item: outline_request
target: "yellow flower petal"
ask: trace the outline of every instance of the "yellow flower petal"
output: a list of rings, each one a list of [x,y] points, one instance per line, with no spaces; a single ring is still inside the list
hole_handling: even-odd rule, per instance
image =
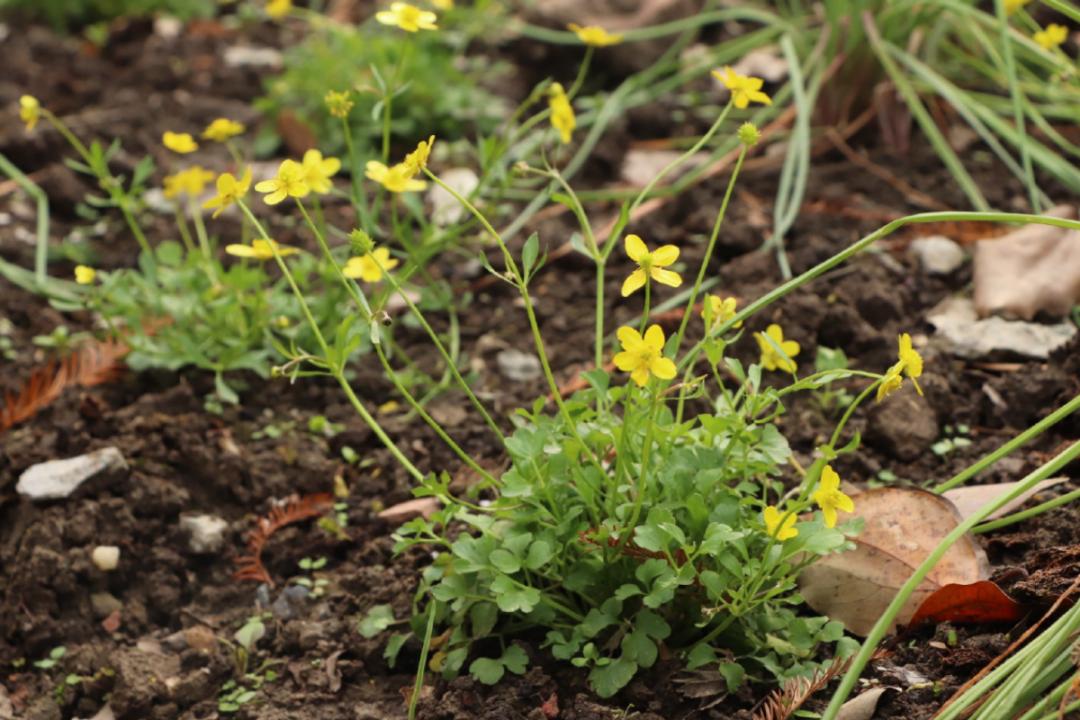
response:
[[[647,277],[643,269],[639,268],[631,273],[624,281],[621,290],[622,297],[627,297],[632,294],[645,285]]]
[[[625,251],[628,257],[636,263],[641,264],[650,256],[647,246],[639,236],[631,234],[625,237],[624,242]]]
[[[650,273],[651,278],[657,282],[672,287],[679,287],[682,283],[682,278],[678,273],[669,270],[653,267]]]
[[[647,328],[643,340],[644,346],[651,351],[658,353],[662,352],[665,342],[665,337],[662,329],[658,324],[654,324]]]
[[[679,247],[669,244],[660,247],[652,253],[652,262],[654,267],[665,267],[675,263],[678,259],[680,252]]]

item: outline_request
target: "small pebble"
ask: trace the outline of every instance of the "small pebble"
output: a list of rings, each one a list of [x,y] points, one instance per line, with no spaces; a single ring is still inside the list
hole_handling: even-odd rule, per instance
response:
[[[120,556],[120,548],[116,546],[96,546],[91,553],[91,560],[98,569],[104,572],[110,572],[117,568]]]

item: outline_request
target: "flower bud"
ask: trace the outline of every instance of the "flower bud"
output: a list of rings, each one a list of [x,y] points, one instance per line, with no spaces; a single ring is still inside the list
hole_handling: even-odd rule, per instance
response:
[[[760,140],[761,134],[757,127],[751,123],[747,122],[741,125],[737,133],[739,140],[747,147],[754,147]]]
[[[354,104],[348,91],[339,92],[335,91],[329,91],[324,98],[325,105],[332,116],[339,118],[346,118],[352,110]]]
[[[364,256],[372,252],[374,246],[374,242],[368,233],[361,229],[354,229],[348,236],[353,255]]]

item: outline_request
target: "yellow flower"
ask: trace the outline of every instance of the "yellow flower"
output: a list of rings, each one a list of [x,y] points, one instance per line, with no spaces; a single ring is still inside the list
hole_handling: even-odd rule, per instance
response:
[[[733,297],[722,298],[718,295],[711,294],[706,296],[703,306],[702,315],[707,329],[711,330],[732,319],[736,314],[737,299]],[[736,328],[741,327],[742,322],[734,324]]]
[[[370,253],[362,256],[349,258],[343,270],[346,277],[357,279],[370,283],[378,282],[382,279],[384,272],[392,269],[400,263],[397,259],[391,257],[387,248],[383,247],[377,247]]]
[[[1046,50],[1051,51],[1064,43],[1068,35],[1068,31],[1066,27],[1058,24],[1051,23],[1046,28],[1035,33],[1032,39],[1041,47]]]
[[[40,118],[41,110],[39,101],[35,97],[28,95],[22,95],[19,100],[20,108],[19,114],[21,119],[25,124],[27,131],[32,131],[35,127]]]
[[[395,26],[408,32],[416,32],[421,29],[428,30],[437,30],[436,22],[437,18],[435,13],[423,10],[405,2],[393,2],[388,11],[381,11],[376,13],[376,20],[382,24]]]
[[[305,180],[311,191],[321,194],[328,194],[332,188],[330,178],[340,170],[341,166],[340,160],[333,157],[323,158],[322,153],[314,148],[306,152],[303,158],[302,166],[305,174]]]
[[[576,125],[576,116],[563,87],[560,83],[553,83],[549,90],[549,107],[551,111],[551,124],[558,131],[562,144],[569,144]]]
[[[902,374],[910,378],[918,393],[923,393],[916,379],[921,376],[923,369],[923,361],[921,355],[914,350],[911,337],[908,333],[903,333],[898,338],[898,362],[891,367],[886,372],[877,390],[876,400],[880,401],[902,386]]]
[[[771,105],[771,100],[767,94],[761,91],[763,80],[759,78],[741,75],[729,67],[725,67],[722,74],[720,70],[713,70],[712,75],[723,84],[731,93],[732,99],[736,108],[743,109],[747,107],[751,101],[767,105]]]
[[[414,179],[415,174],[406,163],[400,163],[390,167],[378,161],[367,161],[365,176],[379,183],[392,192],[398,193],[424,190],[427,185],[425,181]]]
[[[625,237],[625,252],[639,267],[628,276],[622,286],[621,293],[623,297],[627,297],[645,285],[648,278],[665,285],[676,287],[681,286],[682,278],[678,273],[664,268],[676,262],[679,256],[679,249],[673,245],[664,245],[651,252],[639,236],[631,234]]]
[[[198,145],[192,136],[188,133],[176,133],[169,131],[163,133],[162,141],[164,146],[171,151],[181,154],[187,154],[198,150]]]
[[[307,172],[304,166],[293,160],[287,159],[280,164],[277,175],[272,179],[260,182],[255,187],[256,191],[265,194],[264,202],[269,205],[277,204],[289,197],[302,198],[308,195],[311,189],[307,181]]]
[[[235,136],[242,134],[246,129],[244,125],[238,122],[225,118],[218,118],[209,124],[202,134],[202,138],[218,142],[224,142]]]
[[[794,513],[784,515],[774,506],[770,505],[765,508],[763,512],[763,520],[766,527],[767,534],[782,542],[795,537],[798,535],[798,531],[794,526],[796,521],[796,517]]]
[[[88,285],[93,283],[96,277],[96,270],[91,267],[83,265],[77,265],[74,271],[75,281],[81,285]]]
[[[454,0],[432,0],[432,4],[437,8],[444,11],[454,9]]]
[[[193,166],[187,169],[164,178],[164,195],[168,198],[174,198],[182,194],[186,194],[192,197],[200,195],[204,190],[207,183],[213,181],[215,176],[213,172],[199,166]]]
[[[631,374],[631,379],[640,386],[644,386],[648,381],[651,374],[663,380],[670,380],[676,376],[676,364],[662,355],[665,339],[663,331],[659,325],[654,324],[646,330],[644,337],[634,328],[627,326],[620,327],[616,335],[623,349],[613,357],[616,368]]]
[[[335,117],[340,118],[344,118],[348,116],[354,105],[349,91],[341,91],[341,92],[330,90],[324,98],[324,102],[330,114]]]
[[[231,244],[226,246],[225,251],[231,255],[243,258],[252,258],[262,261],[273,259],[275,248],[280,256],[286,256],[298,253],[297,249],[279,244],[273,240],[253,239],[251,246],[240,244]]]
[[[212,217],[217,217],[230,205],[242,199],[249,190],[252,179],[252,172],[249,166],[239,180],[230,173],[223,173],[218,176],[216,183],[217,195],[204,203],[203,207],[207,209],[216,208]]]
[[[761,353],[761,364],[768,371],[781,370],[791,373],[795,372],[797,363],[792,359],[800,353],[800,346],[798,342],[791,340],[784,340],[782,328],[776,324],[770,324],[767,328],[765,333],[759,333],[755,334]],[[777,346],[782,352],[778,351]]]
[[[569,23],[567,27],[571,31],[585,44],[594,47],[604,47],[620,43],[624,37],[620,34],[613,34],[609,33],[604,29],[598,26],[581,26],[574,23]]]
[[[901,367],[899,363],[890,368],[883,377],[877,389],[876,396],[876,401],[879,402],[890,395],[902,386]]]
[[[835,527],[837,520],[837,509],[849,513],[854,511],[854,504],[851,498],[840,490],[840,479],[835,470],[827,464],[822,471],[818,488],[811,496],[821,509],[827,527],[831,528]]]
[[[267,15],[273,19],[281,19],[290,13],[292,9],[292,0],[269,0],[265,8]]]
[[[412,174],[416,175],[427,166],[428,161],[435,138],[432,134],[427,141],[421,141],[413,152],[406,155],[403,164],[412,170]]]
[[[1004,0],[1003,4],[1006,13],[1011,14],[1030,3],[1032,0]]]

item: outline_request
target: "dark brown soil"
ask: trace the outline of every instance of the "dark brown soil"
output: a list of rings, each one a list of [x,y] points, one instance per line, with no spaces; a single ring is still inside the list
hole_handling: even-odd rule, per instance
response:
[[[392,554],[391,527],[376,517],[379,509],[410,498],[410,481],[329,383],[248,380],[242,403],[215,416],[203,407],[213,382],[197,372],[134,374],[93,390],[70,390],[55,404],[0,438],[0,711],[7,697],[18,717],[36,720],[92,716],[107,699],[117,718],[216,718],[220,687],[235,674],[231,649],[207,636],[229,640],[266,591],[232,578],[234,557],[244,553],[244,535],[276,499],[330,490],[337,475],[349,486],[346,535],[338,538],[309,520],[276,533],[264,552],[275,600],[303,557],[327,557],[325,594],[292,607],[292,617],[270,621],[257,660],[273,662],[277,675],[236,718],[402,718],[420,648],[408,643],[393,670],[381,658],[386,635],[366,641],[356,630],[356,620],[375,604],[390,603],[399,619],[408,616],[424,553]],[[21,91],[32,90],[84,134],[123,135],[127,159],[159,153],[162,129],[195,131],[218,114],[258,122],[249,107],[264,77],[219,63],[223,47],[240,40],[279,46],[289,38],[263,25],[236,32],[203,23],[168,41],[138,23],[118,26],[100,51],[32,26],[4,40],[0,107],[11,108]],[[842,476],[866,483],[888,469],[902,482],[922,486],[947,478],[1077,393],[1080,359],[1075,342],[1046,363],[982,366],[956,360],[930,343],[926,348],[925,401],[905,393],[890,401],[910,403],[912,413],[857,413],[852,424],[867,439],[864,451],[842,458]],[[786,299],[750,325],[753,331],[779,320],[810,363],[819,345],[844,349],[856,367],[881,368],[892,362],[898,332],[927,335],[926,310],[971,281],[968,267],[947,279],[924,276],[907,253],[903,234]],[[607,702],[588,692],[583,671],[555,663],[535,642],[522,638],[533,668],[490,689],[467,678],[430,682],[423,690],[419,717],[446,720],[560,717],[569,720],[687,718],[746,719],[768,688],[754,686],[712,707],[679,694],[676,663],[665,663]],[[954,644],[946,627],[919,631],[891,647],[867,677],[902,689],[884,698],[879,717],[922,719],[1023,631],[1029,620],[1016,627],[960,627]],[[831,154],[815,161],[806,208],[787,242],[794,272],[808,268],[881,224],[878,218],[920,210],[892,187]],[[1002,587],[1033,607],[1033,621],[1075,577],[1080,560],[1080,512],[1066,507],[983,539]],[[547,391],[541,380],[513,384],[501,376],[494,357],[507,347],[528,350],[523,313],[503,287],[479,285],[462,318],[462,343],[479,378],[476,389],[500,419]],[[746,174],[729,212],[714,265],[724,291],[748,302],[775,286],[780,278],[774,258],[757,251],[767,232],[778,172],[767,167]],[[537,305],[558,378],[567,383],[591,362],[591,318],[572,310],[592,295],[592,270],[572,255],[553,262],[534,283]],[[120,449],[132,469],[62,501],[33,505],[15,494],[16,479],[29,465],[111,446]],[[13,121],[0,136],[0,150],[46,187],[55,208],[54,240],[79,224],[72,211],[88,187],[58,161],[65,152],[58,137],[43,131],[27,138]],[[11,356],[3,359],[0,392],[12,391],[44,357],[31,340],[61,324],[85,329],[90,319],[56,313],[41,299],[5,283],[0,286],[0,318],[10,321]],[[680,244],[688,268],[700,258],[727,178],[719,176],[673,201],[632,228],[647,239]],[[863,139],[874,159],[947,206],[964,207],[963,197],[925,147],[899,159],[876,147],[872,133]],[[503,459],[489,432],[452,392],[433,401],[453,436],[473,455],[496,467]],[[431,432],[390,413],[384,425],[423,471],[462,471]],[[1080,433],[1080,423],[1073,418],[981,476],[987,482],[1016,480]],[[836,420],[808,398],[794,401],[781,425],[804,460]],[[34,222],[26,199],[8,189],[0,201],[11,222],[0,228],[0,255],[28,267],[33,248],[24,241]],[[224,551],[194,554],[179,524],[182,515],[215,514],[229,522]],[[972,163],[972,170],[994,206],[1015,207],[1024,195],[999,169]],[[112,221],[93,245],[104,267],[130,264],[131,241]],[[919,437],[939,437],[945,425],[969,425],[972,444],[939,457]],[[356,384],[372,408],[394,397],[371,366],[360,366]],[[640,310],[616,292],[625,268],[615,264],[607,287],[614,325]],[[536,223],[541,239],[555,248],[574,230],[567,215]],[[121,547],[119,570],[102,574],[89,560],[97,544]],[[318,413],[346,427],[331,440],[307,432],[307,420]],[[598,149],[599,157],[617,157],[634,124]],[[68,652],[51,671],[29,666],[62,644]],[[424,338],[399,326],[400,342],[421,354]],[[102,612],[104,592],[122,605],[118,617]],[[363,458],[357,466],[341,461],[345,445]],[[751,342],[735,351],[750,360]]]

